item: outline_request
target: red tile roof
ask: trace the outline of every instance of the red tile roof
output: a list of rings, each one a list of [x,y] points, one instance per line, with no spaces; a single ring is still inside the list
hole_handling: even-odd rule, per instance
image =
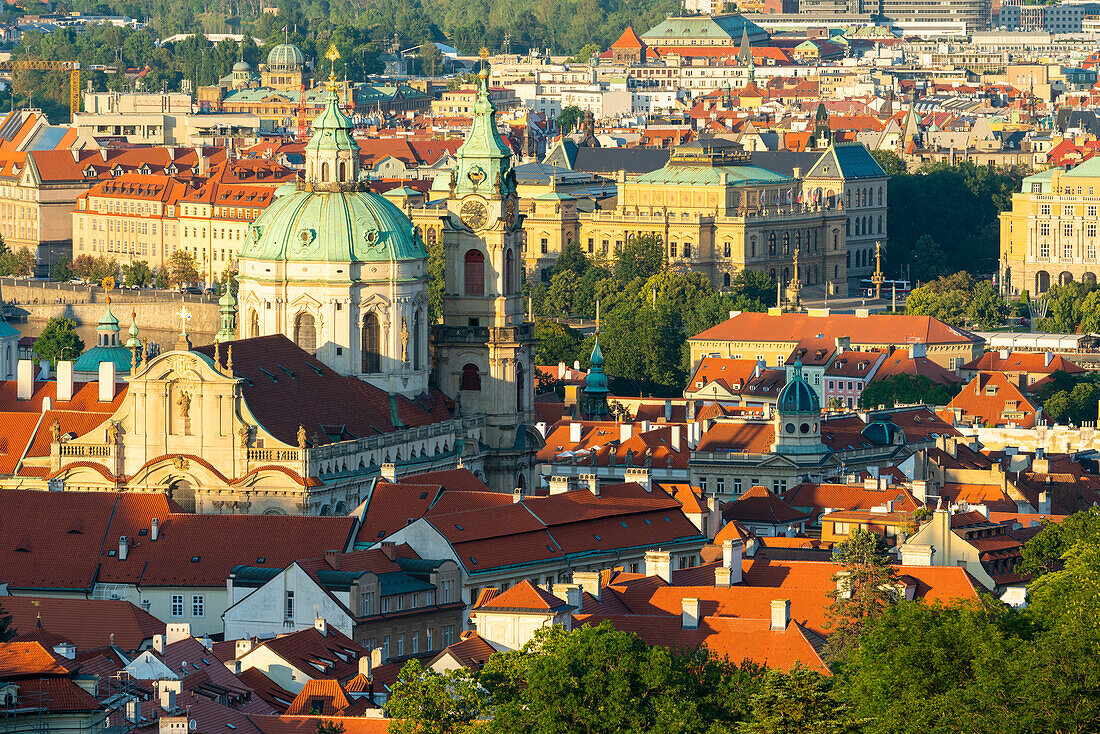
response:
[[[313,627],[266,641],[260,646],[312,678],[345,680],[358,674],[358,661],[360,657],[369,656],[370,652],[329,624],[325,634]]]
[[[166,624],[128,601],[59,598],[55,597],[9,596],[0,600],[0,607],[12,618],[14,628],[22,633],[30,633],[41,624],[41,629],[51,634],[62,636],[81,650],[99,647],[112,643],[124,651],[137,651],[156,634],[164,634]]]
[[[37,642],[8,642],[0,644],[0,680],[8,680],[38,676],[65,676],[69,674],[69,668],[55,655]]]
[[[718,421],[707,431],[702,436],[696,449],[697,452],[714,453],[769,453],[775,440],[774,427],[771,422]]]
[[[828,316],[815,316],[799,313],[788,313],[773,315],[767,313],[743,312],[728,320],[692,337],[692,341],[753,341],[797,343],[808,334],[821,334],[826,340],[849,336],[853,343],[878,345],[891,344],[905,344],[911,342],[934,344],[957,343],[974,343],[979,337],[927,316],[899,315],[871,315],[864,317],[848,314],[832,314]]]
[[[909,349],[897,349],[887,356],[873,377],[872,382],[899,374],[908,374],[926,377],[935,383],[943,385],[955,385],[962,381],[957,374],[924,357],[912,358]]]
[[[924,506],[904,487],[893,485],[882,488],[867,488],[862,484],[802,483],[789,490],[784,496],[787,503],[794,508],[805,509],[816,515],[827,508],[835,510],[869,510],[877,506],[882,506],[889,501],[893,501],[895,510],[910,512]]]
[[[1085,373],[1085,369],[1061,355],[1032,352],[1010,352],[1003,359],[999,351],[990,351],[982,355],[979,359],[969,362],[960,369],[966,370],[1012,372],[1025,372],[1031,374],[1050,374],[1056,371],[1061,371],[1071,374]]]
[[[1023,393],[1017,384],[1002,372],[987,373],[983,372],[974,377],[939,413],[945,420],[953,419],[955,410],[961,411],[960,422],[965,424],[978,423],[990,427],[1011,425],[1020,428],[1031,428],[1035,426],[1037,407]]]
[[[757,485],[745,492],[733,502],[727,504],[721,514],[726,521],[734,520],[744,523],[762,523],[775,525],[799,522],[808,519],[808,515],[795,509],[765,487]]]
[[[432,662],[448,654],[452,655],[461,666],[474,671],[479,671],[496,651],[492,645],[478,635],[476,631],[467,631],[462,633],[461,639],[441,651]]]
[[[346,734],[388,734],[391,719],[387,718],[304,716],[250,716],[249,720],[261,734],[315,734],[319,723],[340,724]]]
[[[480,610],[492,611],[547,612],[552,612],[569,607],[568,603],[539,587],[534,586],[527,579],[523,580],[486,602],[480,604],[472,609],[472,614],[476,614]]]

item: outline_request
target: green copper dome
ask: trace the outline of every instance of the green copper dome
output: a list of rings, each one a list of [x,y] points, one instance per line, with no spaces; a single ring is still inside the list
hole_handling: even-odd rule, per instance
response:
[[[267,59],[267,64],[270,70],[275,71],[299,71],[304,65],[305,61],[304,56],[300,49],[293,45],[288,43],[276,45],[269,53]]]
[[[820,401],[815,391],[805,380],[802,375],[802,365],[801,361],[795,361],[792,377],[783,388],[778,396],[776,410],[782,413],[820,413]]]
[[[408,217],[398,208],[381,196],[367,191],[312,191],[307,187],[277,198],[250,227],[248,240],[242,247],[239,258],[267,261],[382,262],[427,259],[426,249]]]

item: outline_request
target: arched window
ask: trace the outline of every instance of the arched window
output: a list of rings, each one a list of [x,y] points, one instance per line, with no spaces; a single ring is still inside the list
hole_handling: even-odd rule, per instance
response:
[[[731,286],[731,277],[730,273],[726,272],[723,277],[723,285],[727,288]]]
[[[755,257],[755,238],[751,238],[750,241],[750,257]]]
[[[883,205],[884,188],[880,186],[878,189],[878,205],[881,206]]]
[[[776,236],[774,232],[769,234],[769,255],[774,256],[776,253]]]
[[[328,182],[329,178],[329,167],[327,162],[323,162],[321,169],[321,178],[322,182]]]
[[[308,313],[302,313],[296,317],[294,327],[294,341],[298,346],[313,356],[317,348],[315,322],[314,317]]]
[[[838,265],[834,265],[834,280],[838,279],[839,275],[839,270],[838,272],[839,267]]]
[[[882,215],[879,215],[878,220],[878,226],[877,230],[878,234],[882,234],[883,232],[883,219]]]
[[[252,337],[256,337],[260,336],[258,313],[254,309],[250,310],[249,323],[249,329],[248,336]]]
[[[845,208],[849,208],[850,206],[851,196],[851,192],[846,190],[845,195]]]
[[[515,371],[516,383],[516,406],[517,412],[522,412],[526,409],[524,397],[525,393],[525,377],[522,365],[517,362]]]
[[[796,249],[801,249],[801,230],[795,232],[795,245]]]
[[[472,248],[465,254],[464,267],[465,295],[470,296],[483,296],[485,292],[485,259],[483,253]]]
[[[346,180],[346,163],[342,161],[339,164],[339,178],[341,182]]]
[[[469,363],[463,366],[460,388],[463,391],[481,391],[481,381],[479,369],[475,364]]]
[[[381,337],[379,320],[377,314],[372,312],[367,314],[363,322],[361,338],[362,360],[362,372],[369,374],[381,372],[380,365]]]
[[[731,245],[729,242],[725,242],[723,248],[723,254],[726,259],[731,258]]]
[[[846,252],[846,266],[847,268],[851,268],[851,251]]]
[[[423,356],[422,352],[423,334],[423,319],[421,310],[417,309],[414,314],[413,321],[413,343],[412,347],[413,367],[418,370],[423,368]]]
[[[783,250],[784,254],[789,254],[790,249],[790,234],[788,230],[783,233]]]
[[[510,248],[506,251],[505,262],[504,295],[511,295],[514,291],[514,258],[512,250]]]

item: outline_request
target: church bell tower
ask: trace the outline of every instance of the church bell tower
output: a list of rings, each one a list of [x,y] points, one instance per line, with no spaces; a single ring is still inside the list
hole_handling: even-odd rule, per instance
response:
[[[434,378],[439,388],[456,399],[461,415],[485,415],[486,431],[481,440],[486,449],[486,481],[494,490],[511,492],[516,487],[532,489],[535,453],[542,443],[533,426],[533,324],[525,321],[521,291],[523,234],[517,209],[516,181],[511,150],[498,133],[494,105],[490,98],[488,52],[483,48],[477,98],[471,131],[456,155],[456,169],[452,174],[442,235],[445,257],[443,320],[431,331],[435,357]]]

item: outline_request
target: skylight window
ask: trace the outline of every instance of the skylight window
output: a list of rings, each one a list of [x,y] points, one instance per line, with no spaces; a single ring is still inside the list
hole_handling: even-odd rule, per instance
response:
[[[470,560],[471,564],[476,565],[477,565],[478,561],[473,557],[471,555]]]
[[[597,534],[593,534],[593,537],[598,541],[602,541],[602,540],[601,536]]]
[[[465,529],[461,526],[462,525],[456,523],[454,526],[457,530],[462,531]]]
[[[201,556],[191,556],[191,562],[193,563],[197,563],[201,560]]]

